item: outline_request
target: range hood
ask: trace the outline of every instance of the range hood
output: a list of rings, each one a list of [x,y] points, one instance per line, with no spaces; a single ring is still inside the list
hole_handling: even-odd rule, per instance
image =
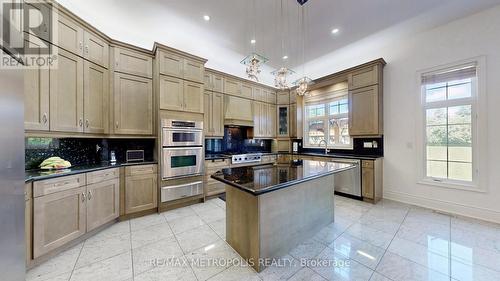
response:
[[[224,125],[229,126],[243,126],[252,127],[254,126],[253,117],[253,104],[251,100],[246,99],[238,97],[226,95],[225,98],[225,106]]]

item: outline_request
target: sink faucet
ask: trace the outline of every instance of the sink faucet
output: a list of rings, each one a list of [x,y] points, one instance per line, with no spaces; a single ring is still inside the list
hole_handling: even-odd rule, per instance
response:
[[[327,141],[323,139],[319,142],[320,147],[323,142],[325,145],[325,154],[329,153],[328,152],[327,143]]]

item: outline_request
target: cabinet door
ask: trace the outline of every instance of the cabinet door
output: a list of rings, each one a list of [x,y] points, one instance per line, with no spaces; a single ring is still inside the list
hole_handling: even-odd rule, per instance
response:
[[[107,69],[91,62],[85,61],[84,64],[84,116],[85,120],[84,129],[85,132],[103,134],[108,132],[109,120],[109,73]]]
[[[277,137],[289,137],[289,106],[287,105],[279,105],[281,106],[277,106]]]
[[[212,74],[212,89],[214,92],[223,93],[223,77],[220,75],[216,74]]]
[[[248,99],[252,99],[253,91],[252,86],[248,85],[249,84],[242,83],[241,86],[241,97],[248,98]]]
[[[125,214],[129,214],[141,211],[152,209],[157,207],[157,174],[151,174],[147,175],[143,175],[127,176],[125,179]]]
[[[109,180],[87,186],[87,216],[86,220],[87,224],[87,231],[90,231],[102,225],[115,219],[119,216],[119,178]]]
[[[148,78],[152,78],[152,57],[145,54],[130,50],[116,47],[114,50],[114,55],[115,71],[139,76]]]
[[[78,55],[83,56],[83,49],[84,31],[82,27],[75,21],[64,15],[59,12],[58,19],[58,32],[57,45],[61,48]]]
[[[239,96],[241,91],[241,83],[237,80],[230,78],[225,78],[224,81],[224,93],[231,95],[234,95]]]
[[[173,77],[165,76],[160,76],[160,109],[179,110],[177,111],[183,110],[184,104],[184,83],[182,79]]]
[[[374,85],[379,83],[379,73],[380,69],[381,69],[379,65],[373,65],[365,68],[360,69],[348,74],[348,84],[349,90],[357,89],[363,87]]]
[[[261,103],[257,101],[253,101],[253,125],[254,138],[257,137],[261,137]]]
[[[212,123],[212,136],[217,137],[223,137],[224,135],[224,114],[223,109],[224,95],[220,93],[214,92],[212,98],[211,114],[212,118],[211,125]]]
[[[84,32],[84,58],[90,61],[103,67],[108,68],[109,64],[109,46],[107,42],[101,38],[89,32]]]
[[[57,68],[50,68],[50,125],[51,131],[72,132],[83,132],[83,76],[84,63],[82,58],[72,53],[59,49],[58,54],[58,63]]]
[[[204,67],[202,63],[187,59],[184,59],[183,64],[183,78],[187,80],[189,80],[195,82],[203,83]]]
[[[160,74],[168,75],[171,76],[179,78],[183,78],[183,75],[184,59],[180,56],[168,53],[162,52],[160,52]]]
[[[27,264],[31,261],[32,257],[32,201],[32,195],[31,191],[32,185],[31,183],[27,183],[26,185],[25,183],[25,248],[26,262]]]
[[[213,75],[205,72],[204,77],[204,89],[207,90],[213,90],[213,84],[212,79]]]
[[[268,104],[264,103],[262,103],[260,104],[261,108],[261,112],[260,133],[262,137],[269,137],[268,132]]]
[[[268,114],[269,122],[267,130],[268,128],[268,134],[271,138],[275,138],[276,136],[276,106],[274,105],[269,105],[268,108]]]
[[[208,136],[212,136],[212,129],[213,131],[212,122],[212,116],[213,112],[212,107],[212,97],[213,93],[209,91],[204,91],[204,122],[203,127],[206,138]]]
[[[356,136],[379,135],[379,110],[378,89],[378,85],[375,86],[367,87],[351,91],[349,91],[349,134],[352,136]]]
[[[49,252],[83,235],[86,231],[86,186],[76,188],[39,197],[33,199],[33,257],[36,258]]]
[[[296,138],[297,136],[297,105],[295,104],[291,104],[290,107],[290,119],[289,117],[290,123],[290,137],[292,138]]]
[[[117,134],[127,134],[148,135],[152,135],[152,124],[153,106],[152,81],[148,79],[120,73],[115,73],[114,86],[114,132]]]
[[[49,70],[40,68],[24,69],[24,118],[25,130],[49,130],[49,121],[50,117],[49,112],[49,96],[50,90],[49,85]],[[31,37],[34,40],[26,41],[24,42],[29,46],[41,46],[44,44],[39,39]]]
[[[372,168],[367,168],[363,167],[362,170],[362,193],[363,197],[370,199],[374,199],[374,169]]]
[[[185,81],[184,82],[184,111],[198,113],[203,113],[204,108],[203,105],[203,84]]]
[[[272,104],[276,104],[276,92],[272,91],[264,91],[266,92],[266,96],[267,102]]]
[[[277,93],[277,104],[282,105],[288,105],[290,102],[290,95],[288,91],[281,91]]]
[[[263,94],[262,89],[257,87],[253,87],[253,94],[252,98],[257,101],[266,101],[264,100],[263,99]]]

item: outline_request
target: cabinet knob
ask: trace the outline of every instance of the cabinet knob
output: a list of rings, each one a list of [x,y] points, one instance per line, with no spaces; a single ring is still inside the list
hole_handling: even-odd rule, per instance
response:
[[[115,124],[116,129],[120,128],[119,127],[119,125],[117,121]]]
[[[48,120],[47,115],[47,113],[44,113],[42,117],[42,120],[44,124],[46,124]]]
[[[88,197],[87,195],[88,200],[91,200],[92,198],[92,192],[90,189],[88,192]]]
[[[82,193],[82,202],[85,202],[86,198],[86,194],[84,193]]]
[[[85,47],[85,53],[87,53],[88,55],[89,51],[89,47],[87,44]]]
[[[79,49],[81,50],[83,48],[83,44],[81,40],[79,43]]]
[[[83,125],[83,120],[81,119],[79,119],[79,126],[82,127]]]
[[[85,124],[86,124],[86,128],[89,128],[89,123],[90,123],[88,119],[86,119]]]

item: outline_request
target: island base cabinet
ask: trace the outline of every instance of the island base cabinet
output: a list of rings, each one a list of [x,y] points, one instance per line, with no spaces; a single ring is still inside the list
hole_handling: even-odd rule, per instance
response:
[[[157,174],[143,174],[145,175],[138,174],[140,175],[127,176],[125,180],[125,213],[126,215],[138,212],[152,209],[157,207]]]
[[[87,231],[90,231],[115,219],[119,216],[119,178],[94,184],[87,185]]]
[[[36,258],[45,254],[83,235],[86,231],[86,186],[72,189],[34,198],[33,203],[33,257]]]

